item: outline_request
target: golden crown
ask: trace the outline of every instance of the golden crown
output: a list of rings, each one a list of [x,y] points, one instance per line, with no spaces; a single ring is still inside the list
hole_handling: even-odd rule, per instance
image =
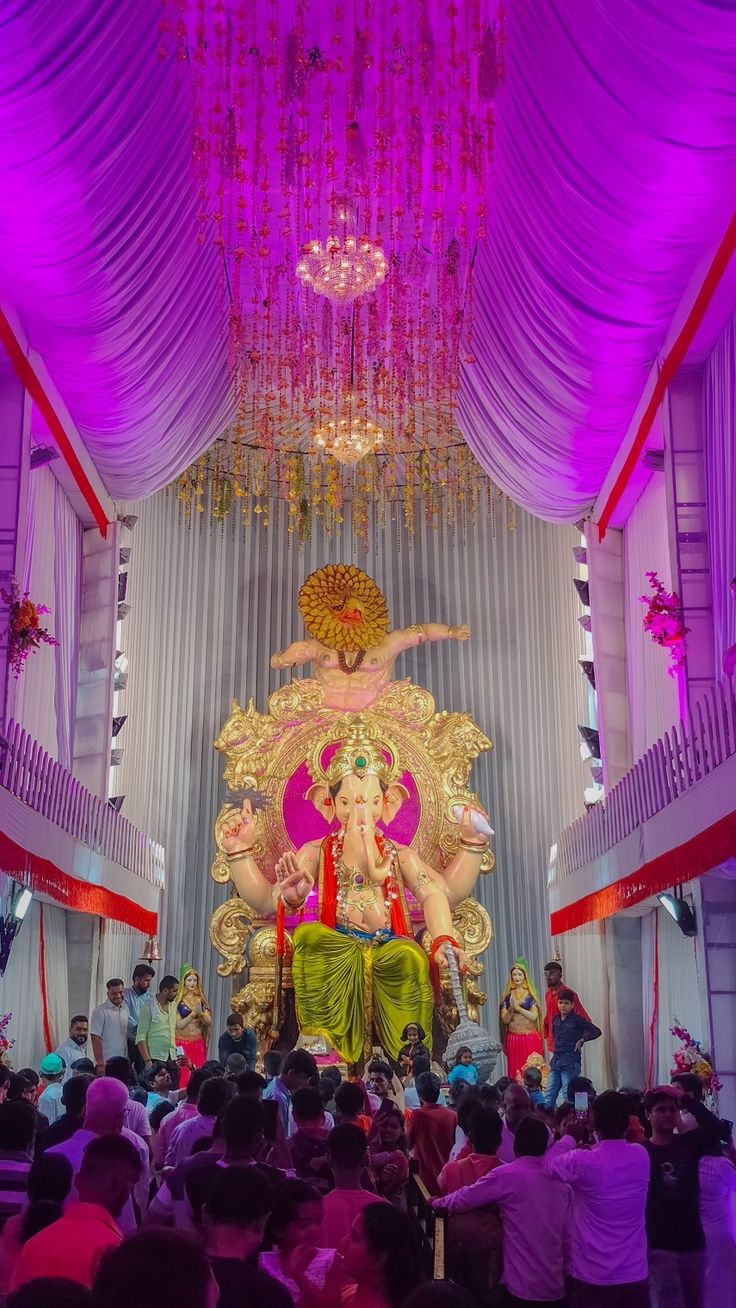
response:
[[[364,722],[359,719],[350,728],[344,741],[322,773],[328,787],[337,786],[347,775],[354,775],[362,779],[367,775],[374,775],[386,786],[396,779],[399,770],[394,753],[387,745],[378,743],[371,739]]]

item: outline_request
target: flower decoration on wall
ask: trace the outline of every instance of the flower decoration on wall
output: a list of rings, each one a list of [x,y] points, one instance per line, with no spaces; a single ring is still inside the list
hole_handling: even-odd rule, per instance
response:
[[[712,1096],[723,1087],[714,1070],[709,1055],[703,1052],[700,1042],[694,1039],[686,1029],[678,1024],[675,1018],[676,1025],[670,1028],[670,1032],[682,1045],[674,1054],[674,1066],[671,1071],[671,1076],[681,1073],[694,1073],[702,1080],[704,1091],[707,1095]]]
[[[0,1014],[0,1063],[5,1062],[7,1055],[12,1048],[15,1042],[8,1035],[8,1030],[12,1017],[12,1013]]]
[[[669,649],[670,665],[667,670],[669,676],[674,677],[682,666],[686,655],[686,637],[690,629],[684,623],[682,603],[676,592],[667,592],[655,571],[650,571],[645,574],[654,594],[640,596],[640,601],[647,609],[643,621],[644,630],[649,634],[653,642]]]
[[[16,679],[19,677],[29,656],[43,644],[56,646],[60,643],[41,625],[40,619],[42,615],[51,613],[51,609],[44,605],[37,604],[31,600],[28,592],[21,594],[18,584],[13,579],[9,590],[0,589],[0,597],[3,603],[8,606],[8,660]]]

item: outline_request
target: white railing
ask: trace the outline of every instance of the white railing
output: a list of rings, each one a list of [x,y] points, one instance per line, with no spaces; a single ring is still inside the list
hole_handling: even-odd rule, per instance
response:
[[[55,760],[17,723],[11,720],[5,731],[7,746],[2,753],[0,764],[0,785],[34,811],[101,856],[159,887],[164,885],[165,861],[163,847],[144,834],[124,817],[82,785],[72,774]]]
[[[697,702],[686,723],[681,720],[649,749],[599,803],[561,832],[558,839],[554,883],[558,884],[576,870],[598,859],[678,797],[689,790],[728,758],[736,754],[736,687],[730,678],[708,690]]]

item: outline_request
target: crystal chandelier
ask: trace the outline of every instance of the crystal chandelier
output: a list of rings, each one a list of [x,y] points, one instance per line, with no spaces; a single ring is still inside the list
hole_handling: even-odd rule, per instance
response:
[[[355,411],[353,396],[347,396],[340,416],[322,423],[313,432],[314,445],[317,451],[331,456],[343,465],[354,465],[368,455],[377,452],[383,445],[384,434],[381,428],[363,413]]]
[[[310,241],[303,247],[296,271],[303,283],[332,301],[341,304],[349,303],[360,296],[374,291],[386,278],[387,264],[383,250],[366,236],[356,236],[357,214],[354,206],[347,199],[339,201],[334,224],[336,228],[323,244],[318,238]]]

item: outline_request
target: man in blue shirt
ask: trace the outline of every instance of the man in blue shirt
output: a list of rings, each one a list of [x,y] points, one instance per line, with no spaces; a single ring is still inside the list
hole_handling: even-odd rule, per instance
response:
[[[128,1030],[127,1034],[128,1056],[137,1073],[144,1071],[143,1058],[136,1045],[136,1034],[140,1019],[142,1007],[148,1002],[150,986],[155,975],[154,969],[145,963],[140,963],[135,968],[132,975],[132,984],[124,990],[124,1001],[128,1010]]]
[[[568,1095],[570,1082],[581,1074],[581,1050],[584,1043],[597,1039],[601,1036],[600,1028],[573,1011],[575,996],[570,990],[561,990],[558,996],[558,1014],[553,1021],[552,1030],[554,1049],[550,1064],[550,1073],[547,1088],[546,1107],[555,1107],[561,1088],[564,1101]]]
[[[314,1057],[306,1049],[294,1049],[286,1056],[280,1074],[269,1082],[262,1096],[264,1101],[275,1101],[278,1105],[280,1121],[284,1139],[288,1137],[290,1129],[290,1119],[291,1097],[295,1091],[308,1085],[312,1077],[317,1077],[317,1065]]]

